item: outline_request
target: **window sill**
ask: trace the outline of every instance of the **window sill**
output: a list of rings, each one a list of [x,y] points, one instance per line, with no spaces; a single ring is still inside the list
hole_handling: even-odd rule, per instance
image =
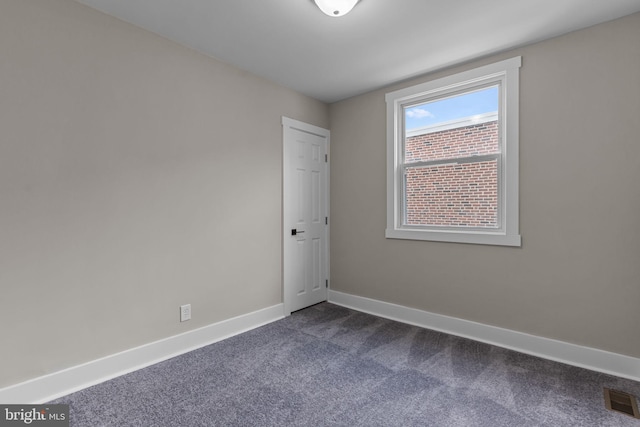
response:
[[[502,233],[498,233],[474,231],[473,232],[467,231],[462,232],[448,231],[416,230],[398,229],[387,229],[385,233],[385,238],[395,239],[418,240],[444,242],[491,245],[521,247],[521,237],[519,234],[515,235],[509,235]]]

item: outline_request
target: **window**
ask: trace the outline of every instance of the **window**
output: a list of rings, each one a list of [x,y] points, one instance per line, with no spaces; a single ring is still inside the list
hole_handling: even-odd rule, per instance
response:
[[[518,222],[518,81],[521,56],[387,94],[387,224],[386,237],[391,238],[515,246],[521,245]]]

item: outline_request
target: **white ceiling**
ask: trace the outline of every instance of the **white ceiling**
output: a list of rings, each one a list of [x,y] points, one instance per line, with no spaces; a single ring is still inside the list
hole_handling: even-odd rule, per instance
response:
[[[361,0],[348,15],[338,18],[327,17],[317,8],[312,0],[77,0],[97,9],[270,80],[326,102],[332,102],[375,89],[405,79],[493,53],[538,41],[640,11],[640,0]]]

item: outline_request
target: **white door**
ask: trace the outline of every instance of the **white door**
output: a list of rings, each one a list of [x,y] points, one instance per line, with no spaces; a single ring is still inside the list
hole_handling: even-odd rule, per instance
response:
[[[295,311],[326,300],[329,276],[329,241],[328,210],[329,190],[328,161],[329,131],[318,127],[283,117],[283,180],[283,271],[285,316]]]

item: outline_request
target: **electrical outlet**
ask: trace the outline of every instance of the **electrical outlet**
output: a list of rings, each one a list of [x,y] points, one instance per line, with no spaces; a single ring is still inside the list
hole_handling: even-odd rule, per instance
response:
[[[180,321],[182,322],[187,321],[191,319],[191,304],[188,304],[180,306]]]

